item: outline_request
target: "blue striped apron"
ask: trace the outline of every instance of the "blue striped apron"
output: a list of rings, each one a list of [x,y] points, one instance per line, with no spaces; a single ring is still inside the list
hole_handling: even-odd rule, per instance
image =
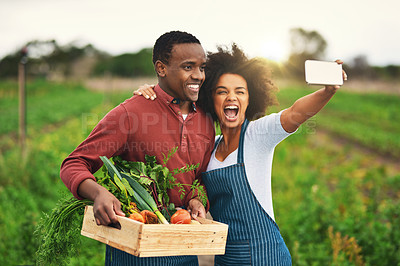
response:
[[[242,125],[238,150],[237,164],[203,173],[203,181],[206,187],[210,205],[210,212],[213,218],[218,221],[229,225],[225,255],[219,255],[215,257],[215,265],[258,265],[262,266],[271,265],[291,265],[291,257],[277,225],[261,206],[252,191],[248,182],[245,170],[243,151],[244,136],[249,122],[246,119],[243,125]],[[217,147],[221,139],[219,137],[214,149]]]
[[[137,257],[120,250],[107,245],[106,247],[106,251],[105,266],[128,266],[132,265],[137,266],[135,265],[146,266],[198,266],[198,260],[197,256],[174,256],[152,257]]]

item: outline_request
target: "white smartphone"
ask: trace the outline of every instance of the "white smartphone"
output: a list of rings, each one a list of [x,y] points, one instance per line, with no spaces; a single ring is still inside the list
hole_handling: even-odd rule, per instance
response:
[[[342,65],[335,62],[322,61],[314,60],[305,60],[305,79],[307,84],[324,85],[343,85]]]

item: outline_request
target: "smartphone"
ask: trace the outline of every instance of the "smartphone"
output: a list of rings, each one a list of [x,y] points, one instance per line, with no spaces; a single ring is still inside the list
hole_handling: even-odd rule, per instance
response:
[[[307,84],[314,85],[312,84],[319,85],[342,85],[343,83],[342,65],[335,62],[322,61],[314,60],[305,60],[305,79]]]

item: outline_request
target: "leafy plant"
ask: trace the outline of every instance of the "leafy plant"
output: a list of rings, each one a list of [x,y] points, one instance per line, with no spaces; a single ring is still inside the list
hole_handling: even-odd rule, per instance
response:
[[[130,207],[131,199],[140,210],[148,210],[154,212],[157,216],[161,223],[168,224],[168,222],[162,214],[158,208],[154,200],[151,196],[140,184],[127,174],[120,172],[117,169],[105,156],[100,156],[101,159],[106,167],[107,171],[106,172],[110,178],[113,178],[117,186],[122,194],[122,198],[128,202]]]
[[[176,181],[175,175],[192,171],[198,168],[199,164],[193,165],[187,165],[181,168],[171,170],[166,167],[167,162],[174,154],[178,148],[177,146],[169,151],[167,155],[163,154],[163,165],[157,163],[156,157],[147,155],[145,157],[145,162],[131,162],[124,160],[117,156],[113,158],[116,168],[120,170],[120,172],[133,178],[143,186],[153,197],[157,204],[159,210],[165,213],[169,213],[170,210],[174,211],[174,206],[169,200],[168,191],[177,187],[180,194],[180,198],[183,199],[188,192],[184,187],[189,185],[190,191],[196,193],[200,201],[206,206],[207,200],[207,196],[204,188],[197,179],[191,184],[183,184]],[[168,217],[173,214],[169,214]]]
[[[62,265],[68,262],[66,258],[71,257],[76,251],[80,243],[80,237],[81,219],[85,205],[92,204],[92,202],[88,200],[79,200],[70,197],[61,199],[49,215],[45,214],[38,224],[35,234],[39,239],[40,244],[36,254],[37,256],[37,265]]]
[[[332,248],[333,252],[333,265],[343,265],[344,261],[347,258],[349,262],[354,262],[356,266],[361,266],[365,265],[361,253],[361,247],[357,243],[354,237],[342,236],[340,232],[334,232],[332,225],[328,229],[328,234],[331,241]]]

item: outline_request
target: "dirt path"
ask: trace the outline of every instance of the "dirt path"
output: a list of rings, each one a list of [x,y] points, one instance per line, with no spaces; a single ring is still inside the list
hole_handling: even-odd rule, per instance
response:
[[[400,82],[391,82],[379,81],[359,80],[349,80],[343,85],[343,89],[349,91],[351,91],[363,93],[380,93],[389,94],[400,95]]]
[[[333,143],[338,149],[342,149],[347,146],[351,146],[351,148],[354,152],[362,154],[369,157],[372,157],[374,162],[378,165],[384,166],[387,168],[388,174],[393,175],[400,173],[400,158],[397,158],[391,155],[381,154],[371,148],[362,145],[353,141],[336,135],[328,131],[324,130],[318,129],[315,136],[315,141],[318,142],[318,145],[324,145],[324,143],[328,143],[332,144]]]
[[[138,88],[142,85],[147,84],[157,84],[157,77],[144,77],[142,78],[129,79],[127,78],[100,78],[94,79],[96,78],[89,79],[84,82],[84,86],[92,90],[105,92],[106,91],[127,91],[131,90],[132,92]]]

